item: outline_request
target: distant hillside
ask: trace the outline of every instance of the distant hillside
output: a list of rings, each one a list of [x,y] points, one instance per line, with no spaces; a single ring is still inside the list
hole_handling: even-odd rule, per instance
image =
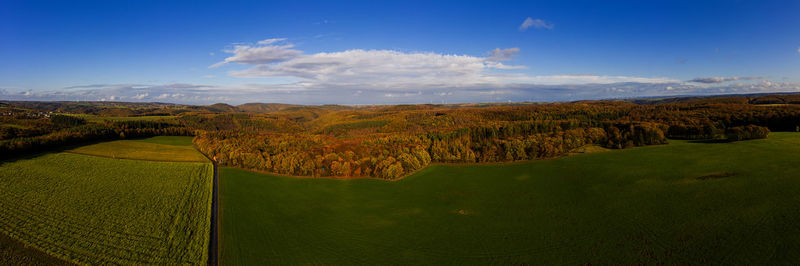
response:
[[[752,104],[796,104],[800,103],[800,93],[794,92],[787,92],[785,93],[765,93],[743,94],[718,95],[698,96],[680,96],[658,97],[635,98],[627,99],[623,99],[620,101],[641,104],[653,104],[674,103],[699,102],[712,100],[717,102],[723,99],[727,99],[738,102],[746,99],[747,103]]]
[[[285,109],[293,107],[299,107],[300,105],[285,104],[277,103],[248,103],[236,106],[239,111],[251,113],[268,113],[285,110]]]
[[[429,104],[368,105],[353,106],[343,105],[306,105],[275,103],[248,103],[235,106],[224,103],[218,103],[210,105],[192,105],[152,102],[115,102],[93,101],[4,101],[0,100],[0,107],[7,107],[63,113],[73,113],[106,116],[121,116],[176,115],[186,112],[211,113],[234,113],[273,114],[299,121],[318,117],[329,112],[348,111],[359,111],[376,110],[386,112],[421,110],[441,108],[471,108],[509,106],[524,106],[553,104],[553,102],[526,102],[492,103]],[[648,105],[674,103],[733,103],[758,105],[777,104],[800,104],[800,93],[794,92],[780,93],[736,94],[726,95],[690,96],[649,97],[620,99],[574,101],[569,103],[620,102]],[[302,117],[297,116],[302,113]]]
[[[234,106],[228,104],[222,103],[217,103],[207,106],[190,106],[189,108],[195,111],[204,112],[219,113],[238,112],[238,109]]]

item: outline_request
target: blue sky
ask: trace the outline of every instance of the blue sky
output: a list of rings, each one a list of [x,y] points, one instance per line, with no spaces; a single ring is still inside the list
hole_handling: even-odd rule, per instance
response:
[[[552,101],[630,97],[790,91],[800,91],[800,1],[634,1],[626,2],[558,1],[481,2],[451,1],[278,2],[272,1],[237,2],[169,1],[5,1],[0,2],[0,100],[97,100],[208,103],[280,102],[310,104],[361,104],[520,101]]]

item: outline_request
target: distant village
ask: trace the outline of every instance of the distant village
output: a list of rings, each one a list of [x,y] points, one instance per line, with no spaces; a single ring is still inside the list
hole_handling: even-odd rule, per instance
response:
[[[46,112],[41,111],[37,112],[4,112],[0,113],[0,116],[11,116],[22,117],[22,116],[30,118],[50,118],[53,113],[52,111]]]

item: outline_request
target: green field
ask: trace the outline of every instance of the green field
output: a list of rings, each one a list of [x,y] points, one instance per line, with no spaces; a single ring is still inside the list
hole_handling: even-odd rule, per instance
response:
[[[189,136],[157,136],[148,138],[140,139],[134,139],[133,141],[168,145],[181,146],[191,146],[193,145],[192,141],[193,137]]]
[[[227,168],[221,170],[222,213],[221,260],[226,265],[317,264],[580,264],[799,264],[800,258],[800,167],[800,133],[772,133],[769,139],[715,144],[672,140],[672,144],[574,156],[554,160],[498,165],[434,165],[397,182],[368,179],[353,180],[301,179],[274,176]]]
[[[0,163],[0,214],[0,232],[58,258],[79,263],[98,264],[203,264],[207,261],[213,168],[207,161],[202,163],[160,162],[104,158],[63,152],[43,154],[35,157]],[[15,262],[13,258],[0,258],[0,261]],[[13,250],[7,254],[21,254],[25,251]],[[167,139],[155,139],[150,142],[168,142]],[[147,144],[160,145],[139,141],[128,141]]]
[[[192,137],[184,137],[177,136],[173,137],[155,137],[146,139],[134,140],[122,140],[99,143],[80,147],[66,151],[72,153],[122,159],[129,159],[159,161],[188,162],[207,162],[208,160],[205,156],[193,148],[191,141]]]

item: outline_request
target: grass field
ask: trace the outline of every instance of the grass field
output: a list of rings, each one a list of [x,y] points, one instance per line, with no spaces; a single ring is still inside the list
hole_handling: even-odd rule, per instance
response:
[[[772,133],[768,139],[714,144],[680,141],[665,145],[588,154],[543,161],[498,165],[434,165],[397,182],[367,179],[352,180],[302,179],[272,176],[228,168],[221,169],[222,214],[221,259],[225,265],[315,264],[546,264],[792,264],[800,263],[800,160],[800,133]]]
[[[193,145],[192,141],[193,137],[189,136],[157,136],[148,138],[140,139],[133,139],[133,141],[138,141],[142,142],[159,144],[179,146],[191,146]]]
[[[0,232],[58,258],[79,263],[98,264],[204,264],[207,259],[213,169],[211,163],[162,162],[116,159],[67,153],[46,153],[39,156],[0,163],[0,214]],[[7,263],[20,262],[16,258],[0,258]],[[175,142],[166,138],[149,140],[153,142]],[[10,249],[8,257],[23,251]],[[180,146],[157,144],[139,141],[139,143],[176,147]]]
[[[160,161],[189,162],[207,162],[208,160],[205,156],[193,148],[191,141],[192,137],[171,136],[169,137],[156,137],[144,139],[132,140],[122,140],[105,142],[84,146],[66,151],[72,153],[98,156],[121,159],[130,159]]]

